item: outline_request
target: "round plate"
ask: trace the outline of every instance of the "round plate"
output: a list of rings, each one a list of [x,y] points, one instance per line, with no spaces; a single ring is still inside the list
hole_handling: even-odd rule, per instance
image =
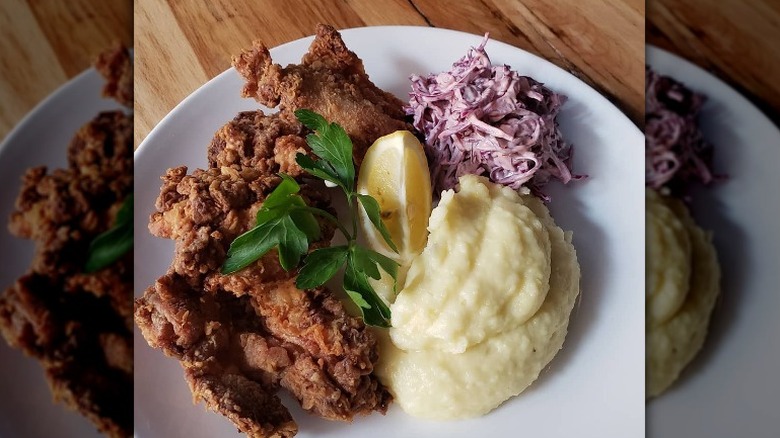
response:
[[[50,170],[67,167],[66,151],[70,141],[80,127],[94,118],[100,112],[119,108],[115,101],[100,97],[104,81],[95,69],[89,69],[72,79],[35,107],[8,135],[0,146],[0,209],[0,246],[3,252],[0,274],[0,291],[4,290],[29,269],[34,247],[31,241],[17,238],[8,233],[7,224],[20,188],[22,175],[30,167],[46,165]],[[54,403],[41,366],[34,360],[13,349],[0,336],[0,362],[3,371],[0,379],[0,437],[61,436],[100,437],[92,423],[61,405]]]
[[[329,422],[304,412],[290,397],[283,399],[300,427],[299,437],[433,437],[514,436],[520,428],[528,436],[563,437],[640,436],[644,431],[644,250],[644,141],[641,132],[610,102],[581,81],[551,63],[507,44],[491,40],[486,48],[494,63],[505,63],[570,97],[559,118],[564,136],[575,145],[575,171],[589,174],[591,178],[565,187],[551,183],[548,189],[553,199],[550,209],[560,226],[574,231],[574,242],[582,268],[582,297],[572,316],[569,334],[561,351],[530,389],[484,417],[465,421],[433,422],[412,418],[393,405],[386,416],[377,414],[357,419],[351,424]],[[178,105],[148,136],[135,155],[136,197],[135,285],[137,297],[169,268],[173,253],[173,242],[144,233],[160,187],[159,177],[170,167],[187,164],[191,169],[207,166],[206,148],[217,129],[241,111],[259,108],[253,100],[239,98],[242,81],[232,68],[213,79]],[[378,86],[406,100],[410,91],[409,74],[444,71],[481,41],[482,36],[441,29],[393,26],[350,29],[341,32],[347,45],[362,58],[368,74]],[[135,380],[136,430],[138,437],[235,437],[235,427],[218,413],[206,412],[202,406],[194,406],[178,362],[149,347],[138,334],[135,343]],[[271,49],[274,61],[282,65],[299,62],[313,38],[309,37]]]
[[[696,220],[703,228],[712,232],[722,271],[722,291],[712,317],[708,337],[702,350],[668,392],[648,403],[648,432],[651,437],[686,436],[696,437],[775,436],[777,420],[777,397],[780,392],[780,380],[777,376],[780,365],[780,320],[777,316],[780,300],[777,286],[780,282],[777,253],[780,243],[777,220],[780,215],[780,172],[776,169],[780,159],[780,130],[748,100],[716,77],[687,61],[655,47],[647,47],[647,62],[655,71],[683,82],[689,88],[707,96],[699,118],[704,137],[715,146],[714,165],[716,172],[728,174],[729,179],[709,189],[698,190],[693,196],[692,212]]]

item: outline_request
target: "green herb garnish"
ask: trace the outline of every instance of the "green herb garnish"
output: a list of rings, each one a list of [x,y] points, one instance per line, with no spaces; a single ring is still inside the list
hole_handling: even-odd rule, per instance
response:
[[[302,290],[320,286],[332,278],[345,265],[343,286],[346,293],[360,309],[366,324],[383,327],[390,327],[390,309],[375,292],[368,279],[380,280],[380,268],[396,280],[398,264],[385,256],[357,244],[357,209],[359,204],[390,247],[397,251],[381,218],[378,202],[370,196],[357,193],[355,189],[355,170],[353,162],[352,142],[342,127],[309,110],[298,110],[294,113],[300,122],[316,132],[307,136],[307,142],[319,160],[298,153],[295,160],[306,172],[340,187],[345,194],[352,216],[352,228],[351,232],[332,215],[324,210],[308,206],[299,193],[300,187],[294,179],[282,173],[282,181],[266,199],[257,215],[256,226],[238,237],[231,243],[222,271],[223,275],[233,273],[253,263],[273,248],[277,249],[281,266],[288,271],[297,267],[305,254],[306,256],[295,285]],[[308,253],[309,245],[320,237],[320,229],[314,215],[322,217],[334,223],[347,240],[346,245],[321,248]]]
[[[125,200],[117,214],[113,227],[98,236],[90,243],[87,260],[85,266],[85,273],[92,273],[100,270],[112,264],[133,248],[133,194],[131,193]]]

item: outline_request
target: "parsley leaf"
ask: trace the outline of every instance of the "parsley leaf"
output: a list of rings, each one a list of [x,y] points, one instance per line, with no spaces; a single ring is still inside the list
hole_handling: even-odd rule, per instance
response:
[[[319,238],[321,233],[319,224],[299,194],[300,187],[294,179],[287,175],[281,173],[282,181],[266,199],[257,215],[257,225],[234,240],[228,249],[227,258],[222,267],[222,274],[229,274],[242,269],[260,258],[273,248],[277,248],[281,265],[286,271],[297,267],[303,255],[307,253],[309,244]]]
[[[322,116],[307,109],[300,109],[295,111],[295,115],[302,124],[318,133],[308,135],[306,139],[314,154],[332,166],[339,179],[340,185],[349,191],[353,191],[355,182],[355,173],[352,149],[352,142],[342,127],[335,123],[328,123]]]
[[[360,269],[359,262],[356,258],[354,252],[350,252],[347,261],[344,278],[344,288],[350,298],[359,306],[366,324],[382,327],[390,327],[390,323],[391,315],[390,310],[384,302],[376,293],[369,283],[367,273]]]
[[[229,274],[242,269],[257,260],[279,243],[273,232],[273,225],[269,226],[256,226],[232,241],[227,254],[227,258],[222,267],[221,273],[225,274]],[[278,222],[279,218],[274,220]]]
[[[347,246],[335,246],[314,250],[307,256],[296,280],[296,286],[301,289],[307,289],[319,287],[333,277],[346,261],[349,249]]]
[[[114,226],[105,232],[97,236],[89,245],[87,258],[84,271],[87,273],[92,273],[100,270],[112,264],[133,248],[133,194],[131,193],[125,200],[117,214],[115,221]]]
[[[338,174],[336,172],[334,168],[323,160],[319,160],[315,161],[307,155],[300,153],[296,154],[296,162],[306,171],[310,174],[318,177],[326,181],[328,181],[342,188],[347,193],[349,192],[349,188],[343,185]]]
[[[393,260],[375,251],[361,247],[356,245],[351,248],[355,262],[357,268],[364,272],[371,278],[378,280],[382,277],[377,269],[380,268],[390,275],[395,279],[396,278],[399,265]]]

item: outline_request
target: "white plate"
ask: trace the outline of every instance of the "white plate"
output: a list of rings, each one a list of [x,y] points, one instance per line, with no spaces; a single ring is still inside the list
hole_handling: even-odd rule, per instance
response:
[[[592,175],[590,179],[565,187],[553,185],[549,190],[554,199],[551,208],[558,223],[574,232],[574,241],[582,266],[582,299],[575,311],[564,347],[545,372],[526,392],[483,418],[456,422],[430,422],[412,418],[393,405],[385,417],[377,414],[355,420],[352,425],[324,421],[306,413],[285,399],[300,427],[299,437],[431,437],[516,436],[520,430],[526,436],[563,437],[638,437],[644,433],[644,233],[644,140],[639,130],[605,98],[579,80],[545,60],[508,45],[492,40],[486,48],[494,63],[507,63],[523,74],[532,76],[570,97],[560,117],[564,135],[576,145],[575,170]],[[242,110],[257,109],[255,101],[238,97],[243,82],[232,69],[213,79],[176,107],[148,136],[135,155],[136,206],[135,277],[136,297],[170,266],[174,242],[143,233],[160,187],[159,177],[169,167],[185,164],[193,168],[206,166],[206,148],[216,130]],[[375,27],[343,30],[344,42],[363,59],[367,71],[374,83],[406,100],[410,89],[409,74],[445,71],[483,37],[447,30],[413,27]],[[138,437],[236,437],[232,424],[220,415],[194,405],[177,362],[150,348],[139,335],[135,337],[135,429]],[[311,41],[311,36],[270,50],[276,63],[298,63]]]
[[[708,190],[700,190],[694,196],[693,215],[703,228],[712,230],[723,274],[721,297],[715,308],[708,337],[702,350],[671,390],[648,404],[648,430],[651,437],[685,436],[690,437],[775,437],[777,432],[778,397],[780,393],[780,319],[777,314],[780,309],[780,267],[778,263],[780,202],[780,130],[748,100],[716,77],[683,59],[654,47],[647,47],[647,62],[654,70],[683,82],[688,87],[707,96],[699,119],[703,135],[715,146],[715,171],[729,174],[729,179]]]
[[[0,146],[0,246],[0,290],[4,290],[29,269],[33,251],[33,242],[13,237],[7,230],[7,223],[21,184],[21,178],[28,167],[46,165],[51,169],[67,167],[66,153],[68,144],[79,128],[91,120],[101,111],[118,109],[116,101],[100,97],[104,81],[95,69],[89,69],[68,82],[33,109],[8,135]],[[47,437],[63,436],[100,437],[92,423],[81,416],[52,401],[52,396],[38,362],[9,347],[4,339],[0,340],[0,437]]]

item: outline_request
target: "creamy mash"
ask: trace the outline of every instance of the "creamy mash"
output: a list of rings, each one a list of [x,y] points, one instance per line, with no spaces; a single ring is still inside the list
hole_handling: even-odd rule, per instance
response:
[[[432,419],[459,419],[485,414],[532,383],[561,347],[566,334],[569,316],[579,290],[579,268],[570,235],[557,228],[544,204],[530,195],[521,196],[511,189],[492,184],[485,178],[468,175],[460,178],[458,194],[447,190],[430,218],[428,244],[422,253],[413,260],[404,285],[391,307],[393,328],[383,338],[377,373],[390,388],[401,407],[409,414]]]
[[[646,195],[646,301],[647,308],[646,329],[646,393],[648,397],[657,396],[668,388],[701,347],[706,335],[709,318],[719,291],[720,272],[715,251],[709,236],[694,223],[686,207],[678,200],[662,196],[648,188]]]

